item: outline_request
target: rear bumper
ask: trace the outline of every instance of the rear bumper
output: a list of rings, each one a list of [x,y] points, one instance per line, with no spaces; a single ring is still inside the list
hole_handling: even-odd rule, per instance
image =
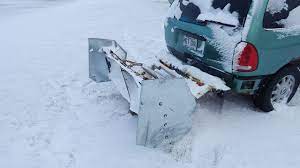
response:
[[[195,67],[196,67],[205,72],[214,76],[216,76],[220,78],[226,82],[226,83],[230,83],[233,79],[234,78],[232,74],[218,70],[210,66],[205,64],[202,62],[193,58],[196,58],[191,55],[186,53],[182,53],[178,51],[173,48],[168,46],[168,50],[177,58],[186,63],[190,64]],[[189,61],[191,59],[194,61]]]
[[[204,63],[197,59],[192,59],[196,57],[186,53],[182,53],[173,48],[169,46],[167,46],[168,50],[177,58],[186,63],[198,68],[204,72],[205,72],[211,75],[216,76],[220,78],[226,82],[227,86],[228,86],[234,91],[241,94],[246,94],[251,95],[255,93],[259,88],[261,83],[265,77],[266,76],[258,76],[244,77],[235,75],[227,72],[221,71],[215,68]]]

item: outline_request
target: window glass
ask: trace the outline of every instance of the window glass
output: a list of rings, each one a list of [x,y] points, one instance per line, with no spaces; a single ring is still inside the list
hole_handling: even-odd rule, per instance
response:
[[[288,28],[296,26],[300,26],[300,18],[299,20],[300,14],[300,0],[270,0],[265,13],[264,20],[264,28]]]
[[[236,12],[238,15],[239,21],[241,25],[245,20],[249,11],[252,1],[253,0],[213,0],[212,5],[212,7],[216,8],[220,8],[223,9],[229,4],[230,6],[229,11],[232,13]]]
[[[252,0],[179,0],[180,4],[180,10],[182,11],[181,20],[188,22],[196,22],[200,20],[205,21],[213,21],[237,26],[239,25],[243,25],[244,22],[246,18],[252,3]]]

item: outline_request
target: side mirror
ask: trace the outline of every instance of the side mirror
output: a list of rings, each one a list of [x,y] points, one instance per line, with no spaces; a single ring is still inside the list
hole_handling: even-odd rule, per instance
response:
[[[175,0],[168,0],[171,5],[174,1]]]

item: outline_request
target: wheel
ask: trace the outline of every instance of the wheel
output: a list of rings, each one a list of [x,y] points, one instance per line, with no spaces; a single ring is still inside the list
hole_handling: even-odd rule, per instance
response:
[[[265,112],[269,112],[274,110],[274,105],[281,103],[289,103],[294,96],[299,86],[300,78],[300,71],[299,67],[292,65],[293,66],[288,66],[281,70],[275,75],[263,86],[262,86],[254,97],[254,104],[258,107]]]

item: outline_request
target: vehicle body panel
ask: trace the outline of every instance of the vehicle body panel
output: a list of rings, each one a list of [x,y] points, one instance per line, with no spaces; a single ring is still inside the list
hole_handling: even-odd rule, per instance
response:
[[[194,58],[201,63],[200,69],[202,70],[202,66],[206,66],[210,69],[214,69],[221,72],[217,76],[221,77],[229,74],[230,77],[226,82],[232,89],[240,93],[253,94],[258,89],[261,82],[266,77],[273,75],[286,65],[292,61],[300,58],[300,28],[296,28],[288,30],[286,28],[278,29],[265,29],[263,26],[265,12],[267,8],[269,0],[253,0],[243,29],[241,32],[240,36],[237,35],[233,38],[229,36],[227,37],[219,33],[223,31],[222,26],[217,26],[214,24],[208,24],[204,26],[191,23],[187,23],[175,18],[167,18],[167,21],[165,25],[165,37],[167,46],[175,51],[185,57],[190,57]],[[253,44],[256,48],[259,56],[258,67],[254,72],[241,72],[235,71],[233,66],[234,58],[234,51],[237,44],[242,41]],[[182,46],[182,32],[189,33],[196,37],[205,37],[205,47],[203,56],[199,56],[192,51]],[[232,38],[227,41],[233,44],[226,44],[226,50],[230,50],[227,54],[222,53],[222,49],[224,46],[217,48],[215,42],[219,38]],[[247,89],[243,83],[249,83],[249,81],[253,83],[251,88]],[[209,73],[211,71],[205,71]]]

